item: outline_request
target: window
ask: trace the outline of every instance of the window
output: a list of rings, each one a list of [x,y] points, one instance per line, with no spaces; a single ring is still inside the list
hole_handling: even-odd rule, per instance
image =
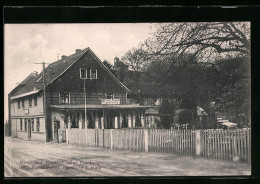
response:
[[[87,79],[87,69],[85,68],[80,68],[80,78],[83,79]]]
[[[39,118],[36,118],[36,131],[40,131],[40,122]]]
[[[34,106],[37,106],[37,97],[34,97]]]
[[[23,126],[22,119],[20,119],[20,120],[20,129],[21,131]]]
[[[30,96],[29,101],[29,107],[32,107],[32,98]]]
[[[25,123],[24,128],[25,126],[24,130],[27,131],[27,120],[25,120]]]
[[[69,104],[70,102],[70,94],[68,93],[60,93],[59,96],[59,100],[60,104]]]
[[[114,99],[114,94],[112,93],[106,93],[106,99]]]
[[[24,100],[23,98],[22,100],[22,107],[24,108],[25,107]]]
[[[97,69],[84,68],[80,68],[80,78],[83,79],[97,79]]]
[[[34,119],[32,119],[31,124],[31,130],[34,131]]]
[[[90,69],[91,77],[91,79],[97,79],[97,69]]]
[[[18,101],[18,107],[20,110],[20,98]]]

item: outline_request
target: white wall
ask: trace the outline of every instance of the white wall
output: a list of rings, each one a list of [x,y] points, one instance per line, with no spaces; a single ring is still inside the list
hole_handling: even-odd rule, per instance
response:
[[[42,96],[37,96],[37,106],[34,106],[34,99],[32,96],[32,105],[33,106],[29,107],[29,97],[25,97],[20,99],[20,108],[18,108],[18,100],[13,101],[11,104],[11,116],[26,116],[39,115],[43,115],[43,100]],[[27,114],[26,115],[25,110],[29,109],[29,114]],[[22,107],[22,99],[24,99],[24,107]]]

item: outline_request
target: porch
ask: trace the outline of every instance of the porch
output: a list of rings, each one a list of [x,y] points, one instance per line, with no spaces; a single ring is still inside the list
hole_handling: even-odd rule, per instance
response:
[[[62,130],[74,128],[81,129],[117,129],[126,128],[145,127],[145,110],[150,107],[146,106],[140,106],[135,104],[113,105],[95,105],[89,104],[85,106],[83,105],[74,105],[69,104],[65,105],[55,105],[51,106],[51,116],[52,126],[53,140],[58,140],[58,129],[62,129]]]

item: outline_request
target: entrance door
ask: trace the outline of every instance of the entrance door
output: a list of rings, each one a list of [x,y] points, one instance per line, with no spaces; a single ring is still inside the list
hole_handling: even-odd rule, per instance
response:
[[[28,122],[27,126],[28,132],[28,138],[31,138],[31,120],[29,118],[28,121],[26,122]]]
[[[60,121],[54,121],[54,141],[58,141],[59,139],[58,134],[58,130],[60,127]]]

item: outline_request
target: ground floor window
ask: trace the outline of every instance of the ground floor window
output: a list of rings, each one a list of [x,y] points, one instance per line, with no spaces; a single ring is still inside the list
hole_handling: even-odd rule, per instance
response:
[[[27,120],[25,120],[24,129],[26,132],[27,130]]]
[[[36,131],[40,131],[40,122],[39,118],[36,118]]]
[[[22,130],[23,124],[22,119],[20,119],[20,130]]]
[[[32,119],[31,124],[31,128],[33,132],[34,130],[34,119]]]

